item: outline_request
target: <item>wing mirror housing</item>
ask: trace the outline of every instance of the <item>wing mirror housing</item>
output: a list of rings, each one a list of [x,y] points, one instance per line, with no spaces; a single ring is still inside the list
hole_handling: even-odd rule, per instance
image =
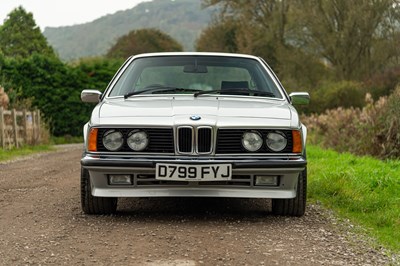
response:
[[[305,92],[294,92],[290,94],[289,93],[290,100],[291,98],[291,103],[294,105],[308,105],[310,101],[310,97],[309,93]]]
[[[91,103],[98,103],[102,94],[100,91],[96,90],[83,90],[81,93],[81,98],[82,102]]]

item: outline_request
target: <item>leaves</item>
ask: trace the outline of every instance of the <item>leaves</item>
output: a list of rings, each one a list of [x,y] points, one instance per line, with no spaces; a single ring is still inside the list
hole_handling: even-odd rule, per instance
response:
[[[221,52],[227,52],[234,53],[239,51],[237,41],[238,33],[239,29],[236,21],[231,19],[226,19],[226,20],[212,24],[202,32],[196,44],[196,51]]]
[[[18,7],[10,13],[2,26],[0,26],[0,50],[5,56],[16,57],[27,57],[34,53],[39,53],[51,56],[55,56],[53,49],[48,45],[46,39],[41,33],[40,29],[36,24],[31,13],[26,12],[24,8]]]
[[[321,144],[325,147],[334,149],[341,152],[350,152],[360,155],[371,155],[383,159],[400,157],[400,134],[397,132],[400,124],[400,107],[399,103],[400,99],[400,85],[389,97],[382,97],[378,101],[374,102],[369,94],[366,98],[367,104],[364,108],[340,108],[325,111],[323,114],[304,117],[302,120],[309,130],[310,134],[310,141],[316,143]],[[348,94],[348,98],[353,97]]]
[[[256,0],[249,1],[236,0],[203,0],[204,6],[216,6],[221,8],[217,18],[202,34],[197,42],[197,48],[204,51],[208,47],[228,52],[232,47],[236,47],[235,51],[257,55],[264,58],[282,75],[285,84],[304,84],[303,86],[315,86],[317,82],[327,78],[343,80],[354,80],[361,81],[377,71],[384,71],[387,67],[399,65],[400,53],[399,43],[400,37],[400,4],[398,0]],[[235,34],[229,36],[230,31]],[[219,35],[219,38],[211,38]]]
[[[361,79],[380,69],[391,58],[399,56],[399,50],[394,47],[396,32],[399,34],[398,24],[400,20],[395,18],[395,14],[400,12],[399,7],[395,0],[381,0],[377,1],[363,0],[306,0],[296,2],[296,37],[307,47],[308,51],[328,60],[330,64],[334,67],[335,76],[340,79]]]
[[[0,54],[0,80],[7,81],[6,92],[12,91],[17,95],[12,98],[13,102],[25,99],[29,99],[33,107],[40,109],[50,127],[52,134],[59,136],[67,135],[78,136],[82,134],[82,127],[90,118],[92,105],[82,103],[80,99],[80,94],[83,89],[93,89],[104,90],[122,62],[118,61],[99,59],[94,59],[80,62],[77,66],[70,66],[60,61],[59,59],[38,54],[34,54],[26,58],[6,58]]]
[[[182,51],[182,46],[170,36],[156,29],[141,29],[132,31],[126,35],[119,38],[117,42],[107,53],[107,57],[121,59],[119,58],[125,59],[132,55],[143,53],[158,52],[173,52]]]

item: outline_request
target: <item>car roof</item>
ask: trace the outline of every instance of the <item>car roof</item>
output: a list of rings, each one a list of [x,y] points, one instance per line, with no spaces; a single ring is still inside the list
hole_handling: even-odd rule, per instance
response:
[[[254,59],[259,60],[260,58],[256,56],[246,54],[232,53],[211,52],[159,52],[157,53],[147,53],[139,54],[132,57],[134,58],[149,57],[170,56],[212,56],[231,57],[236,57]]]

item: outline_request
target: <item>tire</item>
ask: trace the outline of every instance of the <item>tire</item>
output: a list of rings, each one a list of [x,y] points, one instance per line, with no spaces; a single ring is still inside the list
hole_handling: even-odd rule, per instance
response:
[[[83,212],[87,214],[106,215],[115,213],[117,208],[117,204],[118,198],[104,197],[95,197],[91,195],[91,189],[89,171],[85,169],[81,168],[81,204]]]
[[[307,167],[299,174],[297,188],[296,197],[292,199],[272,199],[272,210],[273,214],[287,216],[297,216],[299,217],[304,215],[306,207],[307,187]]]

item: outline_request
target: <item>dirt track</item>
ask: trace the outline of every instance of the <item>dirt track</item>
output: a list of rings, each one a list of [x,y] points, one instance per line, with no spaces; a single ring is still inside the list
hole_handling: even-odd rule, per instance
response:
[[[343,225],[318,206],[309,206],[306,215],[301,218],[276,217],[269,213],[269,202],[264,200],[218,199],[120,199],[117,216],[90,216],[82,214],[80,206],[79,183],[81,145],[71,145],[58,148],[58,152],[52,152],[6,163],[0,163],[0,265],[44,264],[113,265],[323,265],[382,265],[399,262],[387,257],[383,253],[370,247],[369,241],[348,232],[349,225]]]

